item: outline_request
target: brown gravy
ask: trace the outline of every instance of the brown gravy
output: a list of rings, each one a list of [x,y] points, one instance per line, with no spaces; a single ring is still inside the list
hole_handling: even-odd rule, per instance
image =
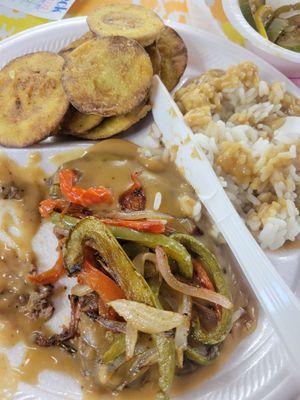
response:
[[[145,190],[147,200],[146,205],[146,209],[152,210],[157,192],[161,192],[161,204],[158,211],[170,214],[176,217],[182,217],[187,216],[181,207],[180,198],[184,194],[190,197],[193,203],[194,193],[190,186],[183,179],[179,173],[169,161],[152,160],[144,156],[139,150],[137,146],[131,143],[116,139],[112,139],[97,144],[87,151],[81,158],[65,163],[64,167],[79,170],[82,175],[79,185],[85,188],[100,185],[112,188],[114,195],[114,202],[111,207],[116,209],[119,196],[132,185],[131,174],[134,172],[140,172],[139,178]]]
[[[79,366],[79,359],[59,348],[40,348],[33,343],[33,332],[37,330],[47,332],[42,321],[31,322],[22,314],[20,297],[26,294],[29,289],[26,277],[34,265],[35,258],[31,248],[31,242],[40,224],[38,205],[46,192],[44,172],[38,167],[38,156],[33,157],[26,167],[21,167],[4,156],[0,157],[0,179],[2,186],[13,183],[24,191],[20,200],[1,200],[15,212],[19,219],[18,225],[21,235],[11,232],[11,226],[17,225],[11,212],[4,212],[1,223],[1,229],[7,237],[7,244],[2,243],[0,249],[0,347],[10,348],[20,342],[25,344],[25,353],[21,364],[17,369],[10,366],[6,355],[0,353],[0,399],[10,399],[15,392],[20,381],[32,384],[37,383],[39,373],[45,369],[62,372],[75,378],[80,384],[83,390],[85,400],[111,399],[112,395],[99,390],[86,378],[82,377]],[[147,199],[147,208],[152,209],[155,195],[158,191],[162,193],[162,202],[159,211],[180,217],[187,216],[177,199],[182,195],[187,195],[193,200],[193,192],[170,163],[156,160],[152,161],[140,155],[135,145],[119,140],[108,140],[100,143],[85,152],[83,157],[75,161],[69,161],[63,166],[80,170],[82,174],[80,185],[84,187],[95,185],[102,185],[112,187],[116,198],[131,185],[130,173],[141,170],[140,179],[146,191]],[[178,395],[197,385],[214,374],[224,363],[238,343],[256,327],[254,321],[247,330],[237,329],[226,341],[222,354],[216,363],[211,366],[201,369],[189,376],[175,378],[173,393]],[[140,389],[129,389],[119,395],[118,399],[127,399],[154,398],[155,388],[148,382]],[[13,249],[9,248],[8,243],[13,243]],[[59,162],[65,161],[61,154]],[[239,295],[236,303],[240,303]]]

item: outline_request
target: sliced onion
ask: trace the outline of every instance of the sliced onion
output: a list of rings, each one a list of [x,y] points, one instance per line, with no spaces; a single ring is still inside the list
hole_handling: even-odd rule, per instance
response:
[[[138,330],[129,322],[128,321],[126,328],[125,345],[126,343],[126,358],[129,359],[133,357],[138,337]]]
[[[188,342],[187,342],[190,326],[190,322],[192,307],[192,300],[190,296],[184,295],[183,294],[181,302],[178,309],[178,313],[187,316],[185,323],[181,325],[176,328],[175,341],[175,345],[177,356],[177,361],[179,368],[183,368],[183,359],[184,351],[187,347]]]
[[[105,385],[108,383],[111,377],[111,372],[110,374],[108,365],[103,363],[104,364],[100,364],[98,372],[98,377],[100,384]]]
[[[163,213],[152,211],[141,211],[123,212],[115,212],[107,213],[103,215],[103,217],[115,219],[132,220],[148,219],[161,220],[171,220],[175,218],[171,216],[171,215]]]
[[[241,307],[240,307],[233,313],[232,318],[232,325],[239,319],[240,319],[243,314],[245,314],[245,310]]]
[[[139,331],[151,334],[159,333],[173,329],[186,322],[186,317],[180,314],[174,312],[157,309],[138,302],[122,299],[120,300],[116,300],[108,303],[115,311],[134,327]]]
[[[71,294],[76,296],[81,297],[89,294],[93,292],[93,291],[89,286],[85,285],[76,284],[76,285],[72,287],[71,292]]]
[[[170,268],[167,257],[163,249],[158,245],[155,250],[157,259],[157,266],[159,271],[168,285],[174,289],[180,292],[190,296],[200,298],[216,304],[218,304],[227,309],[231,309],[233,306],[230,300],[224,296],[220,294],[210,290],[186,284],[176,279],[173,275]]]
[[[133,263],[138,272],[140,272],[140,274],[144,275],[144,270],[145,262],[148,261],[149,261],[155,264],[156,266],[156,258],[155,254],[148,252],[144,253],[141,253],[136,256],[133,260]]]

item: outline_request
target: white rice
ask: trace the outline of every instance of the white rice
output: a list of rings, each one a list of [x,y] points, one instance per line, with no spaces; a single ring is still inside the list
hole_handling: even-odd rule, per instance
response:
[[[300,221],[299,212],[295,205],[295,201],[297,197],[296,188],[300,181],[300,175],[296,170],[295,165],[297,154],[297,147],[300,143],[300,128],[299,135],[290,137],[282,132],[272,138],[262,138],[258,129],[245,125],[232,126],[220,120],[211,122],[206,129],[195,134],[197,141],[206,152],[208,158],[215,168],[228,195],[245,219],[248,225],[256,235],[263,248],[277,249],[283,245],[286,240],[295,240],[300,232]],[[223,151],[221,146],[224,141],[241,143],[250,153],[256,164],[256,168],[260,170],[260,180],[268,182],[264,191],[254,191],[250,185],[238,185],[233,177],[223,172],[216,163],[216,156]],[[275,203],[282,199],[279,209],[275,211],[275,217],[269,217],[263,220],[259,215],[260,207],[262,203],[259,199],[259,195],[269,191],[276,195]],[[266,165],[267,153],[277,148],[276,156],[284,159],[291,160],[290,166],[281,170],[281,175],[277,179],[278,170],[272,171]],[[274,112],[274,107],[266,103],[250,106],[250,111],[255,114],[257,121],[266,117]],[[276,105],[275,112],[280,109]],[[249,214],[249,207],[253,212]],[[273,212],[270,207],[270,215]],[[283,148],[289,145],[288,149]]]
[[[161,192],[157,192],[154,199],[153,210],[155,211],[159,210],[159,209],[161,205],[162,197]]]

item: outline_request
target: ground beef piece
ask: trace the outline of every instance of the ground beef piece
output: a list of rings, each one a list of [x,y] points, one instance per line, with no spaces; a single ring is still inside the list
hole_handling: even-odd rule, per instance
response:
[[[32,292],[29,297],[27,304],[25,307],[25,314],[32,320],[36,320],[40,318],[46,320],[50,319],[54,311],[54,308],[52,304],[50,299],[53,291],[53,285],[46,285],[44,286],[38,286],[37,291]]]
[[[80,297],[79,301],[80,303],[81,311],[85,313],[90,314],[97,316],[98,315],[99,297],[97,294],[98,293],[93,292],[93,293]]]
[[[44,347],[56,346],[60,346],[71,349],[72,348],[65,343],[72,339],[77,335],[81,309],[80,308],[79,300],[77,296],[70,296],[71,312],[71,317],[69,326],[64,328],[60,334],[55,334],[47,338],[46,336],[39,332],[36,333],[36,342],[39,346]]]
[[[0,199],[14,199],[18,200],[22,199],[24,191],[24,190],[14,185],[13,181],[12,183],[5,185],[0,185]]]
[[[120,195],[119,200],[120,206],[123,211],[141,211],[145,210],[146,204],[146,195],[141,183],[138,179],[139,173],[135,172],[137,173],[132,174],[132,178],[133,182],[132,186],[122,194]]]

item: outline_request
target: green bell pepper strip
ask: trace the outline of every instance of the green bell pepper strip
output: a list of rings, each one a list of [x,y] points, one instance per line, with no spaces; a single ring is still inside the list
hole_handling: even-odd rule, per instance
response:
[[[158,352],[158,356],[159,362],[158,361],[159,375],[159,386],[162,393],[157,394],[157,399],[163,399],[167,400],[169,398],[168,393],[172,385],[173,379],[174,378],[176,362],[175,357],[175,344],[173,339],[167,338],[161,334],[153,335],[154,342],[157,348]]]
[[[88,217],[79,221],[71,231],[67,241],[64,253],[64,260],[66,268],[71,270],[73,266],[82,263],[82,258],[83,250],[86,243],[100,253],[104,262],[108,264],[115,272],[117,279],[127,298],[153,306],[160,308],[159,303],[142,275],[136,271],[133,264],[112,233],[110,228],[106,226],[98,219],[94,217]],[[164,336],[158,335],[152,335],[153,339],[156,345],[158,351],[159,359],[158,363],[160,375],[159,380],[159,385],[160,389],[166,396],[172,384],[175,368],[175,350],[174,343]]]
[[[61,229],[70,230],[81,220],[78,218],[67,215],[61,215],[60,213],[56,212],[52,212],[51,217],[51,222]]]
[[[98,251],[101,256],[102,262],[110,267],[114,272],[117,281],[123,290],[127,298],[150,305],[155,304],[155,299],[148,285],[143,276],[138,273],[134,267],[131,261],[109,229],[98,219],[94,217],[88,217],[79,221],[77,225],[71,230],[64,252],[64,260],[65,266],[70,272],[77,264],[81,265],[83,261],[83,251],[86,244]]]
[[[159,245],[163,247],[168,256],[172,257],[177,262],[181,274],[187,278],[191,278],[193,274],[192,260],[190,255],[183,245],[167,236],[160,234],[147,233],[135,231],[135,230],[123,227],[117,227],[109,225],[107,228],[112,234],[112,235],[118,239],[135,242],[150,248],[154,248]],[[51,214],[51,219],[54,224],[64,229],[68,229],[68,230],[78,223],[79,219],[65,215],[62,216],[58,213],[55,212]]]
[[[153,293],[157,299],[158,299],[160,288],[162,283],[162,279],[160,279],[160,276],[155,276],[148,279],[147,278],[147,282]]]
[[[203,355],[198,351],[194,348],[190,346],[188,346],[185,352],[186,357],[190,360],[200,365],[205,366],[209,365],[214,361],[209,359]]]
[[[125,335],[123,334],[119,334],[116,338],[111,346],[104,354],[102,360],[104,363],[108,363],[114,360],[118,357],[125,352],[126,348],[125,341]]]
[[[231,300],[231,296],[219,264],[215,256],[199,241],[190,235],[182,234],[174,234],[170,238],[177,240],[182,244],[189,249],[199,257],[205,269],[213,283],[217,292],[225,296]],[[200,319],[197,317],[192,320],[192,326],[191,328],[192,336],[195,340],[205,344],[213,345],[222,342],[227,336],[231,328],[232,318],[233,311],[223,308],[222,309],[221,317],[216,328],[209,332],[204,330],[201,325]]]
[[[147,251],[148,250],[146,247],[133,242],[129,242],[122,244],[122,247],[130,259],[132,260],[139,254]]]

